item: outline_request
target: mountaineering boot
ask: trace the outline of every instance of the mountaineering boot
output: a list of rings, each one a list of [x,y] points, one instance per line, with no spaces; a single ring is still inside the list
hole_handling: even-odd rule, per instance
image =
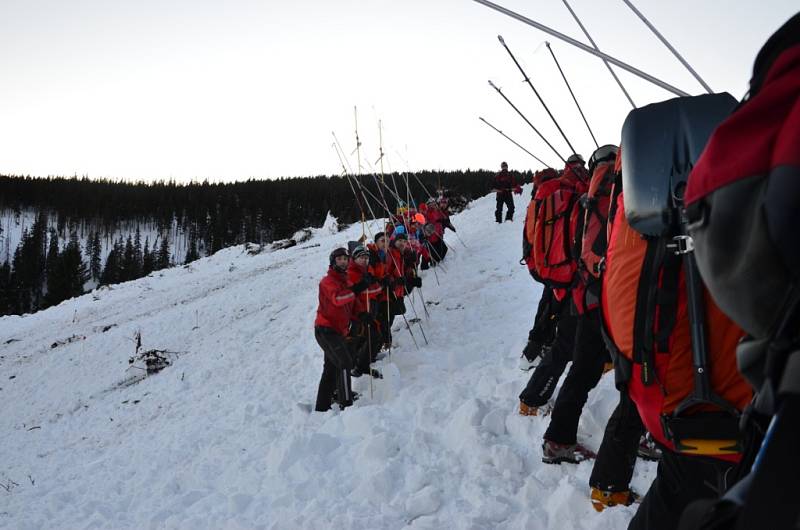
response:
[[[596,511],[601,512],[607,507],[613,507],[618,505],[629,506],[634,503],[640,501],[640,496],[636,493],[629,490],[620,492],[604,491],[592,486],[590,498],[593,507]]]
[[[549,464],[559,464],[564,462],[577,464],[582,461],[595,458],[596,454],[580,444],[561,444],[551,441],[545,440],[542,446],[543,452],[542,462]]]
[[[538,407],[526,405],[523,401],[520,401],[520,405],[519,414],[523,416],[545,416],[549,415],[552,410],[552,406],[549,402],[543,405]]]
[[[495,219],[497,223],[502,223],[502,215],[500,212],[496,212],[495,215]]]
[[[649,432],[646,432],[640,439],[637,455],[641,458],[648,461],[659,461],[662,455],[662,450],[657,446]]]

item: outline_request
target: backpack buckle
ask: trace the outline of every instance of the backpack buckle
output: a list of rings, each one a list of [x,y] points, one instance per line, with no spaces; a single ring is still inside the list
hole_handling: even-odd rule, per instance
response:
[[[673,243],[665,245],[668,249],[674,251],[674,254],[679,255],[683,255],[688,254],[694,251],[694,242],[692,237],[688,235],[678,235],[673,238]]]

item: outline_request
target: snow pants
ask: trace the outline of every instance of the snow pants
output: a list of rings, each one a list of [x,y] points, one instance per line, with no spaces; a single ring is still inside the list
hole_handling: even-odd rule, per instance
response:
[[[513,216],[515,209],[512,192],[508,191],[496,192],[496,203],[495,218],[497,223],[502,223],[502,216],[503,204],[505,204],[507,208],[505,219],[508,221],[513,220]]]
[[[350,351],[354,352],[355,360],[355,365],[361,373],[367,373],[372,362],[376,360],[377,354],[381,348],[383,339],[377,321],[373,321],[368,325],[358,321],[352,323],[350,335],[348,339],[351,343]]]
[[[384,300],[378,302],[375,316],[379,324],[381,336],[380,341],[384,344],[392,344],[392,335],[391,326],[394,320],[394,315],[391,314],[389,301]]]
[[[558,320],[556,336],[551,348],[543,357],[541,361],[532,374],[526,387],[519,396],[520,401],[531,407],[538,407],[546,404],[553,394],[558,381],[572,357],[576,335],[577,316],[570,314],[570,308],[568,303],[563,303]]]
[[[342,409],[353,404],[350,371],[353,366],[352,357],[344,338],[333,330],[325,327],[317,326],[315,330],[315,337],[324,353],[324,360],[323,371],[319,385],[315,411],[326,411],[330,409],[332,404],[334,390],[337,394],[337,401]]]
[[[644,427],[635,404],[630,398],[627,391],[621,391],[620,400],[611,416],[606,427],[601,445],[596,458],[589,481],[589,485],[604,491],[617,492],[628,491],[637,457],[640,438],[645,431]]]
[[[672,530],[678,527],[681,515],[688,504],[700,499],[717,497],[727,489],[726,478],[735,466],[735,464],[707,457],[681,455],[665,449],[659,462],[656,476],[632,520],[629,522],[628,530]],[[764,521],[765,527],[769,527],[769,521]]]
[[[603,373],[604,364],[610,361],[601,333],[598,309],[593,309],[578,317],[572,364],[557,398],[552,412],[550,424],[544,435],[545,440],[563,444],[575,444],[579,420],[590,391],[597,385]]]
[[[555,299],[552,289],[545,285],[540,299],[533,325],[528,335],[528,343],[523,352],[526,357],[529,361],[533,361],[537,357],[541,351],[543,346],[551,345],[555,338],[557,325],[562,302]]]

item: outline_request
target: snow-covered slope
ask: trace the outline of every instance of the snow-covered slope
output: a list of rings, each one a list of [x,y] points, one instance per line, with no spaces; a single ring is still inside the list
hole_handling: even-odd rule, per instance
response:
[[[541,292],[519,263],[521,225],[529,189],[517,201],[517,220],[499,225],[493,222],[494,197],[479,199],[453,220],[465,245],[448,235],[453,250],[435,279],[432,269],[424,273],[423,292],[431,318],[425,317],[420,299],[415,300],[429,344],[425,345],[419,325],[412,325],[419,349],[404,328],[394,333],[398,347],[380,364],[385,380],[354,379],[362,399],[345,412],[305,413],[296,403],[314,401],[323,359],[312,333],[318,281],[325,272],[329,250],[361,235],[360,225],[338,234],[320,228],[311,241],[286,250],[252,256],[238,246],[187,266],[159,272],[149,277],[95,292],[33,315],[0,318],[0,528],[151,528],[212,529],[289,528],[622,528],[632,515],[634,508],[617,508],[596,514],[588,501],[589,464],[552,466],[542,465],[540,443],[548,419],[517,416],[518,394],[529,377],[516,367]],[[592,394],[578,436],[596,450],[606,418],[618,400],[609,375]],[[121,387],[139,331],[143,348],[177,351],[173,365],[133,386]],[[633,486],[644,492],[653,476],[653,465],[638,465]]]

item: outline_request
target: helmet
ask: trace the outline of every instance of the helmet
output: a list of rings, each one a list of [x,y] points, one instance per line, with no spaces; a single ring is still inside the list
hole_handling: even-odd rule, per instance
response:
[[[597,165],[603,162],[610,162],[616,160],[619,151],[619,147],[611,144],[607,144],[598,148],[590,157],[588,167],[590,175],[592,173]]]
[[[507,162],[503,161],[501,164],[501,169],[508,169],[508,165]]]
[[[583,157],[579,154],[575,153],[571,155],[570,155],[567,160],[567,164],[577,163],[584,164],[585,166],[585,161]]]
[[[404,225],[400,224],[395,227],[394,234],[396,236],[402,234],[406,235],[406,230]]]
[[[422,225],[426,224],[426,220],[424,215],[420,213],[418,213],[414,215],[413,220],[418,223]]]
[[[340,256],[348,256],[347,250],[343,247],[339,247],[332,251],[329,257],[329,267],[335,267],[336,263],[336,258]]]

